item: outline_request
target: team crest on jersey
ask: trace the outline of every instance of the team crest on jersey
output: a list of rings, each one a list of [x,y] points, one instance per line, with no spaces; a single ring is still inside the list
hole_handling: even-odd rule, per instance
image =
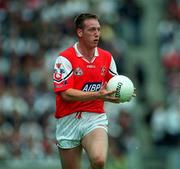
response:
[[[105,76],[106,68],[107,67],[103,66],[101,68],[101,75],[104,76]]]
[[[83,72],[81,68],[80,67],[76,67],[78,68],[75,68],[74,73],[74,75],[79,76],[83,75]]]

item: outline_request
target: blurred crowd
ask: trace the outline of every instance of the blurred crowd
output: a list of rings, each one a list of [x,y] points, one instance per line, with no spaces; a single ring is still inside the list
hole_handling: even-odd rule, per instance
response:
[[[124,66],[126,52],[128,44],[139,46],[143,44],[142,25],[142,19],[144,15],[143,7],[134,0],[103,0],[99,1],[93,0],[86,1],[80,0],[0,0],[0,159],[21,158],[40,158],[57,155],[56,148],[54,143],[55,121],[53,116],[55,109],[54,96],[52,82],[52,75],[54,62],[59,52],[75,42],[76,41],[73,22],[75,16],[82,12],[94,12],[100,17],[102,28],[102,32],[100,46],[107,49],[112,53],[117,64],[118,73],[126,73],[126,69]],[[149,108],[149,124],[151,128],[155,143],[159,143],[165,139],[165,132],[169,134],[174,133],[178,134],[176,144],[180,142],[179,138],[180,132],[180,98],[179,94],[180,74],[180,31],[179,27],[180,15],[180,5],[178,0],[167,0],[164,4],[164,15],[157,30],[158,32],[160,62],[162,63],[166,73],[163,85],[167,85],[166,98],[163,103],[160,103]],[[116,124],[110,128],[111,141],[116,147],[111,149],[113,154],[124,154],[135,145],[139,144],[134,135],[133,118],[131,113],[141,102],[138,98],[131,103],[133,104],[115,110],[114,116],[109,118]],[[131,33],[127,35],[124,25],[128,23]],[[113,110],[111,106],[109,110]],[[135,79],[139,80],[137,76]]]
[[[162,166],[169,168],[178,169],[180,166],[178,160],[180,153],[179,151],[180,147],[180,23],[180,0],[166,0],[163,4],[163,14],[157,28],[158,36],[158,48],[159,60],[162,67],[164,73],[164,77],[162,82],[162,86],[164,86],[164,99],[161,101],[155,104],[149,108],[149,112],[145,120],[150,128],[151,138],[152,136],[152,142],[155,147],[155,152],[157,156],[157,159],[166,161]]]
[[[159,50],[160,60],[162,65],[164,69],[164,75],[165,77],[163,83],[165,86],[165,99],[161,102],[155,105],[152,111],[152,118],[151,122],[152,130],[154,141],[156,145],[176,146],[180,146],[180,23],[180,1],[176,0],[167,0],[164,4],[164,10],[163,15],[158,27],[159,46]]]

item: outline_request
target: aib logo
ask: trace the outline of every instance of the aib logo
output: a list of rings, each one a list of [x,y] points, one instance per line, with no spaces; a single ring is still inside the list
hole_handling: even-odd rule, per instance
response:
[[[89,82],[91,83],[87,83],[83,86],[82,90],[86,92],[89,91],[96,91],[100,90],[102,83],[103,82],[93,82],[95,83]]]

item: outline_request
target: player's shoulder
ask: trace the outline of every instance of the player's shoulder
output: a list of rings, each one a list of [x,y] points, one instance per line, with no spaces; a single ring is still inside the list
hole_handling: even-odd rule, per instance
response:
[[[99,47],[96,49],[98,49],[98,53],[101,55],[106,56],[112,56],[112,54],[107,50],[103,49]]]
[[[60,52],[59,51],[59,56],[68,57],[66,58],[72,57],[75,53],[73,46],[71,46],[69,47],[64,50]]]

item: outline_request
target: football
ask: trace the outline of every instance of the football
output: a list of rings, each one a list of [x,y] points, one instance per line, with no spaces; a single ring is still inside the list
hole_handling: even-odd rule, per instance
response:
[[[126,102],[130,100],[133,95],[134,91],[134,87],[133,83],[127,76],[121,75],[115,75],[115,76],[111,78],[108,82],[106,87],[108,91],[111,90],[116,90],[115,94],[113,95],[120,98],[121,103],[124,102]]]

